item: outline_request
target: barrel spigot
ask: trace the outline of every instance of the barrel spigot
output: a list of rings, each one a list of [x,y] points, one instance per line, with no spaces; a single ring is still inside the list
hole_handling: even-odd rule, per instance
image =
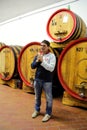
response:
[[[83,98],[85,97],[85,91],[87,87],[87,82],[84,81],[79,84],[81,85],[75,85],[75,87],[79,89],[79,96]]]

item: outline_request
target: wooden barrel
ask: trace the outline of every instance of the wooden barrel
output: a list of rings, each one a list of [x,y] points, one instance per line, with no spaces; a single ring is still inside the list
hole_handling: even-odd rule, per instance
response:
[[[31,66],[31,64],[34,58],[40,50],[41,44],[38,42],[33,42],[29,43],[25,46],[23,48],[18,59],[18,69],[20,76],[23,81],[27,86],[32,87],[32,83],[34,79],[35,75],[35,73],[36,69],[32,69]],[[57,58],[59,56],[57,51],[55,50],[53,50],[50,46],[50,51],[56,55]]]
[[[47,32],[51,39],[56,42],[61,44],[62,43],[67,43],[72,40],[79,39],[77,38],[85,37],[86,35],[86,25],[80,16],[79,16],[73,12],[67,9],[62,9],[58,10],[51,15],[47,23]]]
[[[10,80],[12,78],[17,78],[19,74],[18,75],[17,63],[18,57],[22,48],[23,47],[17,46],[5,46],[7,45],[3,46],[0,48],[0,78],[4,80]]]
[[[33,60],[35,55],[37,55],[38,51],[39,53],[40,47],[40,43],[38,42],[33,42],[29,43],[25,46],[23,48],[18,59],[18,70],[21,78],[26,85],[32,87],[33,82],[35,74],[36,69],[35,71],[35,69],[31,69],[31,64]]]
[[[67,45],[66,47],[61,53],[59,57],[59,59],[57,67],[57,71],[59,79],[63,87],[66,91],[67,92],[72,96],[77,99],[81,100],[82,101],[86,101],[87,103],[87,38],[81,38],[79,39],[74,41]]]

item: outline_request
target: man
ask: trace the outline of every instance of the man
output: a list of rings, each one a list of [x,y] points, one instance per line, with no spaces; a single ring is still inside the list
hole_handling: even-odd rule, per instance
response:
[[[41,99],[42,89],[44,90],[46,97],[46,113],[43,119],[42,118],[42,122],[46,122],[47,121],[51,118],[52,112],[52,101],[53,103],[52,99],[53,101],[52,96],[52,86],[53,72],[55,68],[56,62],[56,58],[54,54],[49,51],[50,44],[47,40],[43,40],[41,43],[41,50],[40,54],[37,55],[34,59],[34,60],[31,65],[31,68],[34,69],[36,68],[36,71],[34,83],[35,97],[35,110],[33,114],[32,113],[32,118],[33,118],[37,117],[40,113]]]

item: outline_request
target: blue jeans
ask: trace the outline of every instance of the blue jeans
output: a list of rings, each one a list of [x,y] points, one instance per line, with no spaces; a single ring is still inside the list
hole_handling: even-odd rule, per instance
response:
[[[34,85],[35,95],[35,102],[36,100],[35,105],[35,109],[36,111],[40,111],[41,101],[42,88],[44,90],[46,97],[46,114],[47,114],[51,115],[52,111],[52,102],[53,104],[52,98],[53,100],[52,95],[52,82],[45,82],[41,80],[37,80],[39,81],[34,81]]]

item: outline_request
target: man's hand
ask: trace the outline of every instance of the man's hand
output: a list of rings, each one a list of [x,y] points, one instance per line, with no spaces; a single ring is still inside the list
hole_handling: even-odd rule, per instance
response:
[[[39,53],[37,57],[37,61],[36,59],[37,62],[42,62],[43,60],[43,55]]]

